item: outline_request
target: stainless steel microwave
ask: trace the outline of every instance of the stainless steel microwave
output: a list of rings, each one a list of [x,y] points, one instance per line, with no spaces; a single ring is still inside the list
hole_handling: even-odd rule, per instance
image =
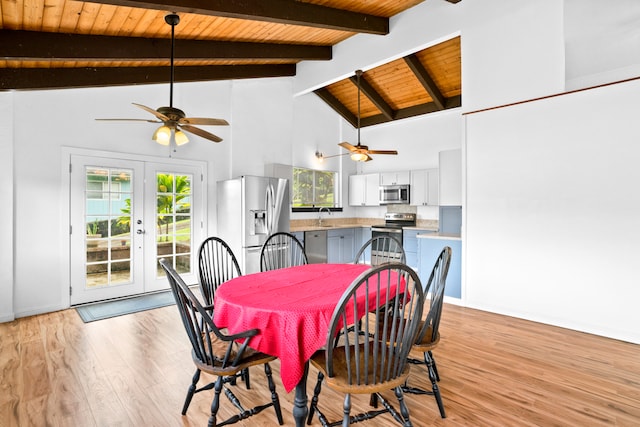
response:
[[[399,204],[410,204],[410,186],[407,184],[403,185],[384,185],[379,187],[379,201],[380,205]]]

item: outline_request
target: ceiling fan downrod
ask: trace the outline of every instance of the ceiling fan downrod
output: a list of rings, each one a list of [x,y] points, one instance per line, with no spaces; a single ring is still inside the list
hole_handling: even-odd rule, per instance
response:
[[[357,84],[358,93],[357,98],[357,144],[358,148],[361,145],[360,140],[360,117],[361,113],[360,108],[360,97],[361,93],[360,84],[360,79],[362,74],[362,70],[356,70]]]
[[[180,17],[176,14],[169,14],[165,16],[165,22],[171,26],[171,42],[170,65],[170,108],[173,108],[173,93],[174,71],[174,61],[175,39],[175,27],[180,21]]]

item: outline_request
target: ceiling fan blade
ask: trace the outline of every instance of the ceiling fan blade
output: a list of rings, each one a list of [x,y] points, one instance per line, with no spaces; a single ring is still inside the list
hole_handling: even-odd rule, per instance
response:
[[[221,125],[230,125],[227,121],[223,119],[211,118],[197,118],[187,117],[179,120],[178,123],[181,125],[208,125],[212,126]]]
[[[399,153],[395,150],[368,150],[367,153],[369,154],[373,154],[392,155],[396,155]]]
[[[373,160],[373,158],[372,157],[365,153],[367,157],[364,161],[367,162]]]
[[[351,144],[347,142],[341,142],[343,143],[339,143],[338,145],[350,151],[355,151],[357,148]]]
[[[161,123],[163,122],[157,120],[143,119],[138,119],[118,118],[97,118],[94,120],[99,121],[139,121],[153,123]]]
[[[180,128],[185,131],[192,133],[196,135],[217,143],[222,141],[222,138],[219,137],[213,134],[199,128],[189,125],[184,124],[186,125],[180,125]]]
[[[164,122],[170,120],[169,117],[165,116],[164,114],[160,113],[154,109],[151,108],[141,104],[133,103],[132,104],[152,114],[162,121]]]

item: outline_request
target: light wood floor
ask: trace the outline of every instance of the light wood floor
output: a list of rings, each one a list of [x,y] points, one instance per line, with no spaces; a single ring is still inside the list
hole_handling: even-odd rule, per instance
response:
[[[187,387],[194,370],[187,341],[175,306],[84,324],[73,309],[0,324],[0,426],[206,426],[212,391],[196,395],[187,416],[181,417],[180,412]],[[433,396],[408,395],[406,399],[415,426],[640,426],[640,346],[567,330],[445,304],[441,328],[442,342],[434,353],[441,376],[440,385],[448,417],[441,420]],[[246,407],[257,400],[268,401],[261,369],[251,371],[252,390],[238,392]],[[293,393],[285,393],[279,380],[279,362],[273,366],[287,426],[292,424]],[[268,409],[236,426],[277,426],[272,410]],[[343,398],[325,387],[320,398],[322,407],[330,406],[339,418]],[[426,386],[426,372],[421,366],[412,370],[412,384]],[[363,425],[384,426],[393,425],[386,414]],[[355,411],[367,410],[368,398],[353,398]],[[223,397],[220,416],[229,415],[231,406]],[[312,391],[316,373],[312,369],[307,390]]]

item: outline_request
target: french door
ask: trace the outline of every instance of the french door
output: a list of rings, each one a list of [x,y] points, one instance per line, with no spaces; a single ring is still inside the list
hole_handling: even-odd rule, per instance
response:
[[[203,239],[203,207],[202,170],[196,166],[170,164],[79,155],[72,155],[70,171],[70,259],[71,305],[122,297],[169,288],[166,278],[159,264],[159,258],[169,259],[188,284],[196,282],[194,243]]]

